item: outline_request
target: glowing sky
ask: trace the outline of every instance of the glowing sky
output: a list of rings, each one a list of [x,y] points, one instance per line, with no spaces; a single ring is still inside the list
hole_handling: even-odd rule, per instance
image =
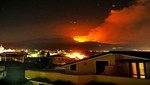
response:
[[[88,35],[90,31],[100,26],[103,22],[107,21],[108,19],[112,17],[107,17],[110,15],[110,11],[113,9],[117,10],[121,10],[126,7],[128,7],[132,5],[134,0],[1,0],[0,3],[0,42],[10,42],[19,41],[38,38],[44,38],[65,37],[70,37],[84,35]]]
[[[138,43],[145,44],[149,44],[150,42],[149,34],[150,30],[150,10],[149,12],[150,6],[150,1],[148,0],[137,0],[137,3],[134,4],[126,8],[124,8],[120,10],[112,10],[110,11],[110,15],[106,18],[104,22],[95,28],[90,30],[87,35],[81,36],[76,36],[75,39],[83,42],[84,41],[93,41],[107,43],[116,44],[133,43],[137,44]]]

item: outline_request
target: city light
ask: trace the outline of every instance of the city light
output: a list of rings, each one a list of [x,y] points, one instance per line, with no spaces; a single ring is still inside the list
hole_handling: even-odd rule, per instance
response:
[[[15,50],[13,49],[5,49],[1,44],[0,49],[0,53],[7,52],[15,52]]]
[[[31,53],[26,56],[28,57],[39,57],[39,53]]]
[[[87,56],[84,55],[77,52],[73,52],[75,53],[69,53],[65,55],[70,58],[74,58],[78,60],[86,58]]]

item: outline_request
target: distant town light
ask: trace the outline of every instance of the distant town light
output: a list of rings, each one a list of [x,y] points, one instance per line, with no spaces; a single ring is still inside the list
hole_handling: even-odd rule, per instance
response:
[[[1,44],[0,49],[0,53],[7,52],[15,52],[15,50],[13,49],[5,49]]]
[[[78,60],[86,58],[87,56],[84,55],[76,52],[72,53],[69,53],[65,55],[70,58],[74,58]]]
[[[30,53],[26,56],[29,57],[40,57],[39,53],[38,52],[36,53]]]

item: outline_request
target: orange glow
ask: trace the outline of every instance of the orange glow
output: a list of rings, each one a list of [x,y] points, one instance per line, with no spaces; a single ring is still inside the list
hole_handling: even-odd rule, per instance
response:
[[[87,56],[84,55],[76,52],[73,53],[66,54],[66,56],[70,58],[75,58],[77,60],[83,59],[87,57]]]
[[[136,63],[132,63],[132,76],[133,78],[137,78],[138,77],[137,74],[137,70]]]
[[[144,39],[147,39],[149,34],[149,23],[147,27],[146,24],[143,24],[143,20],[144,21],[150,18],[147,12],[147,7],[139,5],[135,5],[137,6],[133,6],[120,10],[111,10],[110,14],[104,21],[104,23],[102,23],[97,27],[90,30],[85,35],[83,34],[75,34],[78,36],[73,39],[79,42],[91,41],[94,42],[100,42],[114,44],[118,44],[135,43],[139,42],[138,43],[146,42],[148,41]],[[139,24],[140,26],[136,25]],[[79,30],[80,32],[80,29]],[[85,36],[82,36],[83,35]],[[142,39],[144,40],[141,40]]]
[[[86,42],[87,40],[87,38],[83,36],[76,36],[73,38],[75,41],[82,42]]]

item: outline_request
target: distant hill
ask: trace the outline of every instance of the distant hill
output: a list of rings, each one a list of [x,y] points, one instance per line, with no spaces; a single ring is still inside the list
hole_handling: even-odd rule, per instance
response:
[[[82,49],[86,50],[95,49],[100,49],[101,47],[105,48],[103,47],[108,48],[106,47],[111,46],[111,44],[107,44],[95,42],[88,42],[80,43],[73,40],[69,38],[57,38],[45,39],[39,38],[37,39],[27,40],[19,42],[7,43],[3,43],[4,47],[9,48],[23,48],[38,49]]]
[[[81,43],[77,42],[70,38],[55,38],[47,39],[39,38],[37,39],[27,40],[19,42],[7,43],[3,43],[4,47],[9,48],[22,48],[37,49],[76,49],[89,50],[93,49],[91,50],[129,50],[133,48],[137,48],[141,46],[128,44],[118,45],[114,44],[110,44],[95,42],[85,42]]]

